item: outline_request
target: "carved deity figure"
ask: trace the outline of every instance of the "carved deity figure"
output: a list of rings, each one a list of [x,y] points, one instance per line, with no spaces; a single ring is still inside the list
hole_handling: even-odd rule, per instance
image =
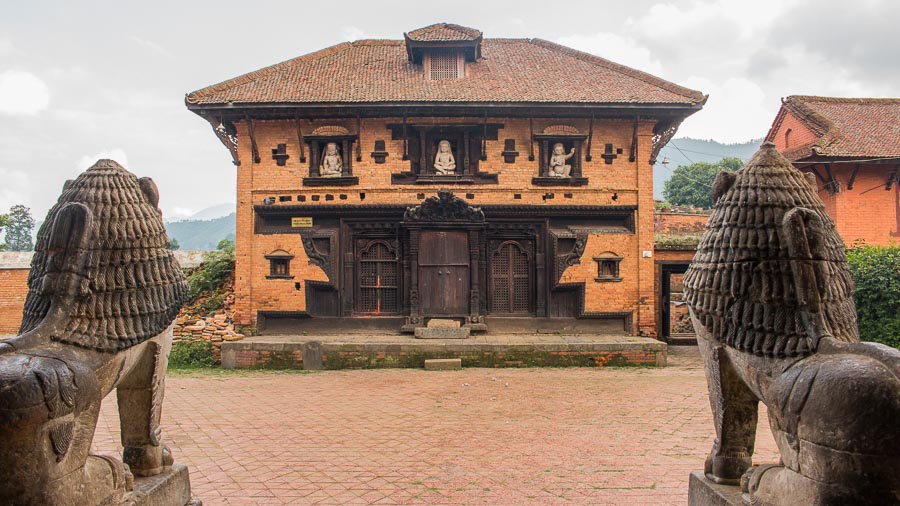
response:
[[[187,283],[171,251],[158,206],[159,195],[153,180],[136,177],[112,160],[101,160],[73,181],[67,181],[60,197],[38,233],[21,328],[17,336],[0,341],[0,499],[0,504],[41,505],[133,504],[138,480],[164,473],[171,479],[172,454],[162,443],[160,424],[167,359],[172,339],[172,323],[186,297]],[[102,401],[112,389],[117,389],[123,460],[89,453]],[[189,489],[173,493],[165,504],[183,505],[190,500]]]
[[[851,278],[842,241],[817,192],[815,181],[803,175],[767,141],[744,167],[735,173],[720,173],[713,186],[714,209],[684,281],[684,293],[705,365],[716,438],[705,464],[706,478],[720,484],[740,486],[745,503],[763,505],[899,504],[900,492],[900,351],[880,344],[859,341]],[[780,452],[780,462],[752,467],[759,401],[767,406],[769,424]]]
[[[329,142],[326,146],[324,154],[320,163],[319,172],[321,177],[341,177],[343,170],[342,159],[337,144],[333,142]]]
[[[441,140],[438,146],[438,150],[435,157],[434,165],[435,173],[438,175],[449,175],[455,173],[456,165],[449,141],[445,140]]]
[[[571,165],[565,163],[575,155],[575,148],[572,148],[568,154],[566,154],[562,143],[557,143],[553,145],[552,155],[549,164],[549,169],[548,173],[550,177],[569,178],[571,171]]]

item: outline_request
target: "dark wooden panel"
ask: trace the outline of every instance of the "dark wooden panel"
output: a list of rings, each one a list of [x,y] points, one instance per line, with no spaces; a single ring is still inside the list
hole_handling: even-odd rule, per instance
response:
[[[310,316],[325,317],[334,317],[339,316],[340,307],[339,302],[338,293],[335,289],[328,285],[315,282],[307,282],[306,287],[307,312]]]
[[[423,230],[420,235],[419,248],[419,295],[422,314],[428,316],[455,315],[468,315],[469,291],[469,268],[468,231]]]

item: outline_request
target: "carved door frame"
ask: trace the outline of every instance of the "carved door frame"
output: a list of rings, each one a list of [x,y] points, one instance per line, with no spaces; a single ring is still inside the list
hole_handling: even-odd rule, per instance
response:
[[[431,197],[418,206],[408,208],[401,223],[405,235],[408,254],[404,261],[405,278],[404,283],[408,288],[409,314],[401,328],[401,332],[414,332],[415,328],[424,326],[426,316],[420,303],[419,286],[419,250],[422,230],[445,230],[464,231],[468,234],[469,280],[468,315],[464,325],[475,331],[487,330],[481,310],[482,291],[481,280],[482,260],[481,256],[484,249],[485,227],[484,215],[480,208],[474,207],[447,190],[440,190],[437,196]]]

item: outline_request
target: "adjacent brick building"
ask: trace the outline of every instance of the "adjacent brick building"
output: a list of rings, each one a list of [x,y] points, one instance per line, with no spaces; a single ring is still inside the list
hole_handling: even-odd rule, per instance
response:
[[[801,170],[815,175],[821,197],[841,236],[848,245],[860,240],[869,244],[884,245],[900,240],[900,191],[898,187],[898,171],[900,167],[900,99],[842,98],[803,96],[790,96],[782,100],[782,105],[765,139],[774,142],[780,151]]]
[[[590,330],[656,335],[652,163],[684,118],[703,107],[705,95],[595,56],[539,39],[485,39],[479,30],[439,23],[404,34],[404,40],[366,40],[344,43],[278,64],[187,94],[186,107],[206,119],[230,152],[237,169],[236,323],[262,327],[276,324],[380,327],[408,332],[434,318],[454,319],[474,330]]]

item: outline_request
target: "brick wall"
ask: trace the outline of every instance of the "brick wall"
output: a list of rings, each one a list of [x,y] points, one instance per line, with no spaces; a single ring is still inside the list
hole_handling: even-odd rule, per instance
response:
[[[898,234],[898,220],[900,216],[900,196],[896,183],[888,191],[883,188],[891,170],[900,170],[898,165],[870,164],[862,163],[851,190],[848,186],[855,164],[831,164],[833,177],[840,183],[840,191],[836,193],[824,188],[823,182],[817,179],[818,193],[825,203],[827,212],[835,221],[838,232],[847,245],[851,245],[858,240],[862,240],[869,244],[884,245],[900,241]],[[818,169],[822,177],[827,177],[820,165]]]
[[[815,142],[818,138],[818,136],[801,123],[797,118],[787,111],[781,123],[772,140],[781,153],[788,149],[792,149]],[[789,129],[790,131],[789,135],[785,136]]]
[[[683,213],[658,211],[654,213],[655,223],[655,231],[658,233],[681,233],[704,232],[710,214],[710,211],[700,211],[692,213]]]
[[[27,286],[28,268],[12,268],[8,269],[0,269],[0,334],[13,334],[17,332],[21,323],[24,304],[27,293]]]
[[[639,123],[637,163],[627,161],[633,133],[632,120],[594,120],[592,162],[582,161],[582,175],[590,180],[585,187],[535,187],[531,180],[539,172],[539,146],[534,146],[536,160],[529,162],[530,127],[527,119],[487,118],[489,123],[503,123],[497,141],[486,141],[487,160],[479,162],[479,172],[498,173],[498,184],[449,186],[460,197],[472,193],[471,204],[638,205],[635,234],[593,235],[589,237],[581,264],[568,269],[564,275],[565,281],[586,283],[585,311],[590,312],[612,312],[635,311],[635,330],[651,335],[655,335],[653,257],[643,258],[642,251],[653,251],[653,215],[652,168],[649,163],[653,121]],[[416,194],[434,195],[439,187],[426,186],[392,185],[390,175],[410,170],[410,162],[402,160],[403,140],[392,140],[387,124],[402,122],[402,118],[363,119],[360,130],[362,161],[355,161],[356,149],[342,156],[353,157],[352,174],[360,179],[354,187],[308,188],[301,186],[302,178],[308,177],[310,153],[307,144],[303,148],[308,161],[299,163],[300,152],[295,121],[253,121],[261,163],[253,163],[247,125],[243,122],[236,123],[241,164],[237,171],[237,224],[235,321],[241,325],[254,325],[257,311],[302,311],[306,309],[305,284],[309,280],[326,281],[323,269],[309,264],[298,235],[253,235],[253,205],[273,196],[278,206],[280,197],[290,197],[288,204],[296,204],[299,196],[305,197],[305,204],[395,204],[416,205],[421,202]],[[623,281],[616,283],[596,283],[597,265],[591,258],[609,250],[624,258],[619,268]],[[291,265],[293,280],[266,280],[269,268],[265,255],[280,248],[294,255]],[[550,125],[567,123],[585,134],[588,130],[588,120],[534,120],[534,130],[537,134]],[[315,128],[325,125],[340,125],[352,132],[357,132],[355,120],[346,122],[322,120],[314,122],[303,120],[302,129],[308,136]],[[480,123],[485,118],[416,118],[415,123]],[[519,155],[514,164],[503,163],[504,139],[515,139]],[[376,164],[371,156],[376,140],[384,140],[389,154],[384,164]],[[270,152],[279,144],[285,144],[289,158],[284,166],[278,167]],[[607,142],[624,151],[610,165],[600,156]],[[552,201],[541,198],[548,191],[556,196]]]

